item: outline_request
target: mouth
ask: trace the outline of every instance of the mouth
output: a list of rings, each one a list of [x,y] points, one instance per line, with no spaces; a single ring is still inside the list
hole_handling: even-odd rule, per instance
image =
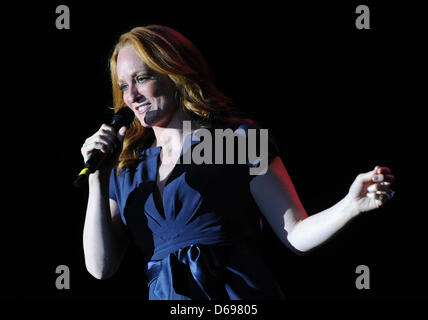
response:
[[[144,103],[146,104],[142,104],[135,107],[135,111],[136,110],[138,114],[142,114],[144,113],[150,108],[151,104],[149,103]]]

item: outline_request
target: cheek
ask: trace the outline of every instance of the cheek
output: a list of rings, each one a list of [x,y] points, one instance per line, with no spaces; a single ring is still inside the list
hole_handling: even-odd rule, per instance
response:
[[[151,81],[146,84],[138,88],[139,93],[147,97],[154,97],[159,96],[160,92],[161,86],[154,81]]]
[[[171,91],[169,87],[162,83],[157,83],[153,85],[147,90],[147,95],[154,98],[161,98],[164,100],[170,100],[170,98],[174,95],[172,94],[171,96]]]
[[[176,98],[175,97],[176,88],[174,82],[167,76],[165,76],[158,80],[153,87],[153,93],[157,96],[161,96],[169,100],[172,98]]]
[[[126,105],[130,107],[132,102],[130,98],[129,94],[126,93],[128,92],[123,92],[122,96],[123,100],[124,101]]]
[[[159,90],[152,84],[148,84],[146,85],[138,86],[136,87],[134,93],[129,90],[123,92],[123,99],[125,103],[129,106],[133,104],[136,100],[136,96],[143,97],[148,98],[146,99],[151,99],[156,97],[158,93],[155,91]]]

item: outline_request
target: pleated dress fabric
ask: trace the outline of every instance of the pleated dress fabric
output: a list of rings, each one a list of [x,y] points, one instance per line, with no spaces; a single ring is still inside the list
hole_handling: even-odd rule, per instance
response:
[[[138,164],[131,168],[124,168],[118,175],[116,168],[112,170],[110,181],[110,198],[116,201],[120,209],[121,218],[144,258],[149,296],[149,300],[239,300],[284,299],[284,294],[261,257],[261,243],[260,214],[250,192],[249,183],[255,176],[249,174],[249,169],[260,164],[247,161],[239,163],[237,155],[238,147],[235,139],[233,164],[216,163],[215,151],[212,152],[212,163],[189,164],[183,159],[189,159],[193,152],[201,152],[203,144],[209,146],[207,136],[202,138],[193,133],[186,138],[178,161],[166,182],[162,196],[162,203],[156,203],[155,195],[157,172],[161,147],[153,147],[142,150]],[[260,130],[260,126],[246,122],[234,122],[227,125],[234,132],[246,137],[249,129]],[[269,161],[279,153],[277,147],[270,137],[269,142]],[[211,147],[215,150],[215,129],[209,129],[211,133]]]

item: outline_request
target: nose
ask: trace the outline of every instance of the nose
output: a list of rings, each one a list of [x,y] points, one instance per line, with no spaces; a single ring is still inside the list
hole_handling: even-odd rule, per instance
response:
[[[129,105],[136,102],[140,101],[143,97],[141,93],[138,90],[137,86],[136,86],[133,84],[131,84],[127,93],[127,99],[126,99]]]

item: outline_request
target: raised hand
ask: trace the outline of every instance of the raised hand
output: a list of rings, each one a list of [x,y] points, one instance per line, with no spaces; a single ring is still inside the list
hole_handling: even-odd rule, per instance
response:
[[[374,170],[366,173],[359,174],[351,186],[347,196],[353,203],[358,213],[370,211],[380,207],[393,197],[394,193],[391,189],[391,185],[395,178],[391,173],[390,168],[376,166]]]
[[[115,162],[117,157],[120,153],[122,146],[123,141],[127,127],[122,127],[116,134],[116,130],[112,127],[104,123],[97,132],[90,137],[86,139],[81,149],[81,152],[85,163],[89,159],[91,155],[94,150],[99,150],[105,153],[115,153],[115,154],[110,161],[103,161],[102,167],[107,171],[110,171]]]

